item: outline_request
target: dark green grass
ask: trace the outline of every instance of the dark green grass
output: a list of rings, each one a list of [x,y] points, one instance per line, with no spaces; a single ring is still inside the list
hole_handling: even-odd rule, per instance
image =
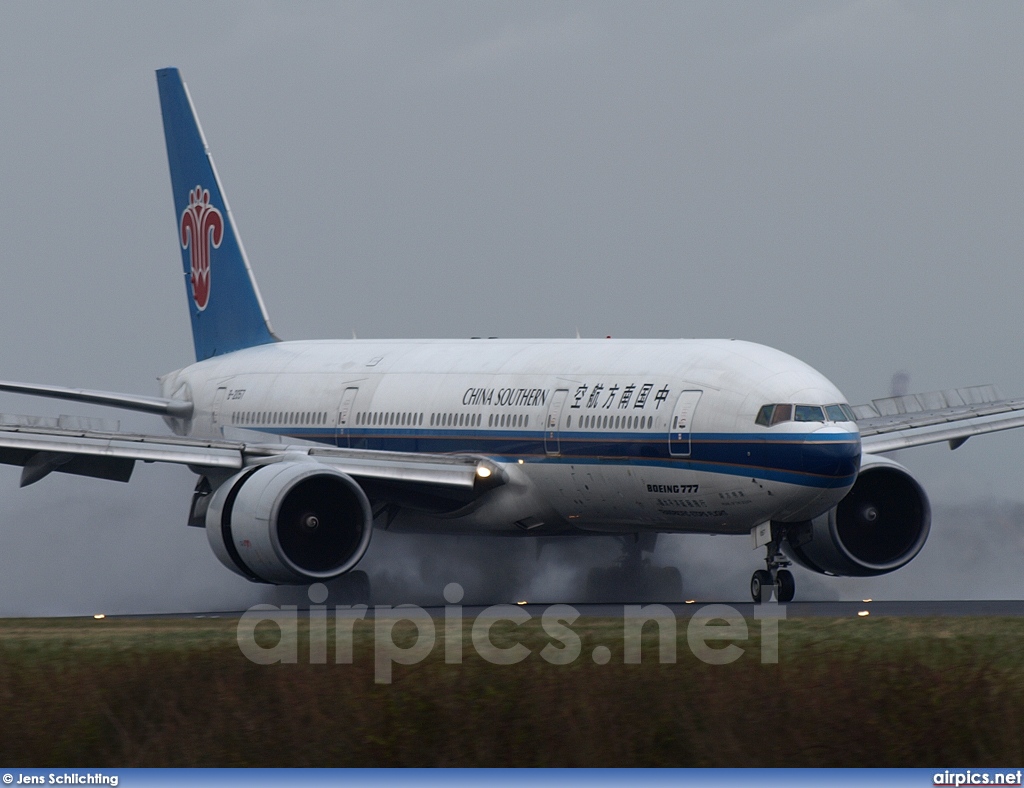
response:
[[[298,663],[259,666],[242,657],[235,640],[236,620],[0,620],[0,762],[25,766],[931,766],[941,763],[967,766],[1024,761],[1024,626],[1022,619],[934,618],[805,619],[780,622],[779,664],[761,664],[757,622],[751,621],[742,657],[729,665],[707,665],[693,656],[686,642],[686,620],[680,617],[676,664],[658,664],[654,627],[646,629],[642,665],[623,665],[622,621],[580,618],[572,627],[584,643],[580,658],[565,666],[547,664],[538,654],[548,641],[537,617],[518,629],[507,623],[494,627],[495,644],[524,643],[533,653],[519,665],[497,666],[480,659],[471,647],[467,622],[463,664],[445,665],[441,629],[432,655],[416,666],[395,665],[393,684],[375,684],[371,621],[358,624],[354,665],[333,665],[333,627],[328,665],[309,665],[306,624],[300,622]],[[590,655],[600,643],[613,653],[608,665],[596,665]],[[257,637],[268,646],[279,636],[272,625],[261,625]]]

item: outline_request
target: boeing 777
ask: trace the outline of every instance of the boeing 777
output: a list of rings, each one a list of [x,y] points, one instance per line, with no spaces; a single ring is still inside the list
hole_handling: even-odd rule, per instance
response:
[[[917,556],[930,532],[930,508],[926,493],[908,470],[884,455],[894,450],[947,440],[953,449],[973,435],[1024,426],[1024,400],[1001,400],[989,386],[893,398],[854,408],[825,376],[786,353],[748,341],[696,339],[618,340],[377,340],[281,341],[274,333],[186,87],[175,68],[157,75],[196,362],[162,377],[160,397],[3,382],[0,389],[163,415],[173,434],[162,436],[71,430],[34,421],[0,426],[0,462],[22,466],[21,485],[33,484],[54,471],[127,482],[138,460],[184,464],[198,475],[187,524],[204,529],[215,555],[227,568],[257,583],[304,584],[354,576],[375,529],[432,534],[472,534],[536,539],[599,534],[620,536],[626,549],[618,575],[644,573],[637,553],[660,533],[733,534],[766,548],[765,567],[753,573],[750,592],[756,601],[794,599],[793,562],[828,576],[873,576],[895,571]],[[677,598],[681,590],[677,575],[654,594]]]

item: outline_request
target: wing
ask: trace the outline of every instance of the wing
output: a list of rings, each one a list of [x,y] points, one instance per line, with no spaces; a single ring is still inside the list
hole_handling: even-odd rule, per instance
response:
[[[878,454],[933,443],[948,442],[951,449],[956,449],[972,436],[1024,426],[1024,399],[1004,399],[994,386],[988,385],[878,399],[869,404],[853,407],[862,439],[862,451],[866,454]]]
[[[158,436],[97,430],[91,420],[51,419],[24,417],[1,417],[0,422],[0,463],[22,466],[21,486],[32,484],[54,471],[127,482],[137,461],[187,465],[196,472],[225,474],[273,461],[285,455],[303,455],[336,468],[363,482],[369,496],[390,501],[428,501],[431,497],[454,501],[467,501],[505,482],[506,477],[499,464],[483,456],[407,453],[326,447],[318,444],[245,442],[232,440],[214,441],[172,436]]]

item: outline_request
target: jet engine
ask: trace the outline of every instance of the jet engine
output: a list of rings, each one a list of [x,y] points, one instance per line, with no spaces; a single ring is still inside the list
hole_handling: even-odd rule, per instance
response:
[[[372,527],[372,511],[365,492],[349,475],[320,463],[283,461],[246,469],[213,491],[206,515],[206,531],[213,551],[225,566],[253,581],[277,584],[303,584],[330,580],[350,570],[363,556],[369,544]]]
[[[856,482],[844,499],[834,508],[812,520],[794,524],[785,524],[786,534],[782,547],[787,556],[800,565],[820,573],[839,576],[876,576],[896,570],[910,562],[922,549],[930,530],[930,504],[923,489],[906,468],[891,460],[881,457],[865,456]]]

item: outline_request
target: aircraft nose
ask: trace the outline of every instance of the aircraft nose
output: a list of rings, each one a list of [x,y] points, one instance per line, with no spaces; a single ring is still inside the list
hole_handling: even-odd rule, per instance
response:
[[[808,434],[802,448],[803,472],[834,481],[834,486],[842,486],[853,483],[859,470],[861,455],[861,447],[860,436],[855,424],[848,425],[840,424],[831,424],[820,428]]]

